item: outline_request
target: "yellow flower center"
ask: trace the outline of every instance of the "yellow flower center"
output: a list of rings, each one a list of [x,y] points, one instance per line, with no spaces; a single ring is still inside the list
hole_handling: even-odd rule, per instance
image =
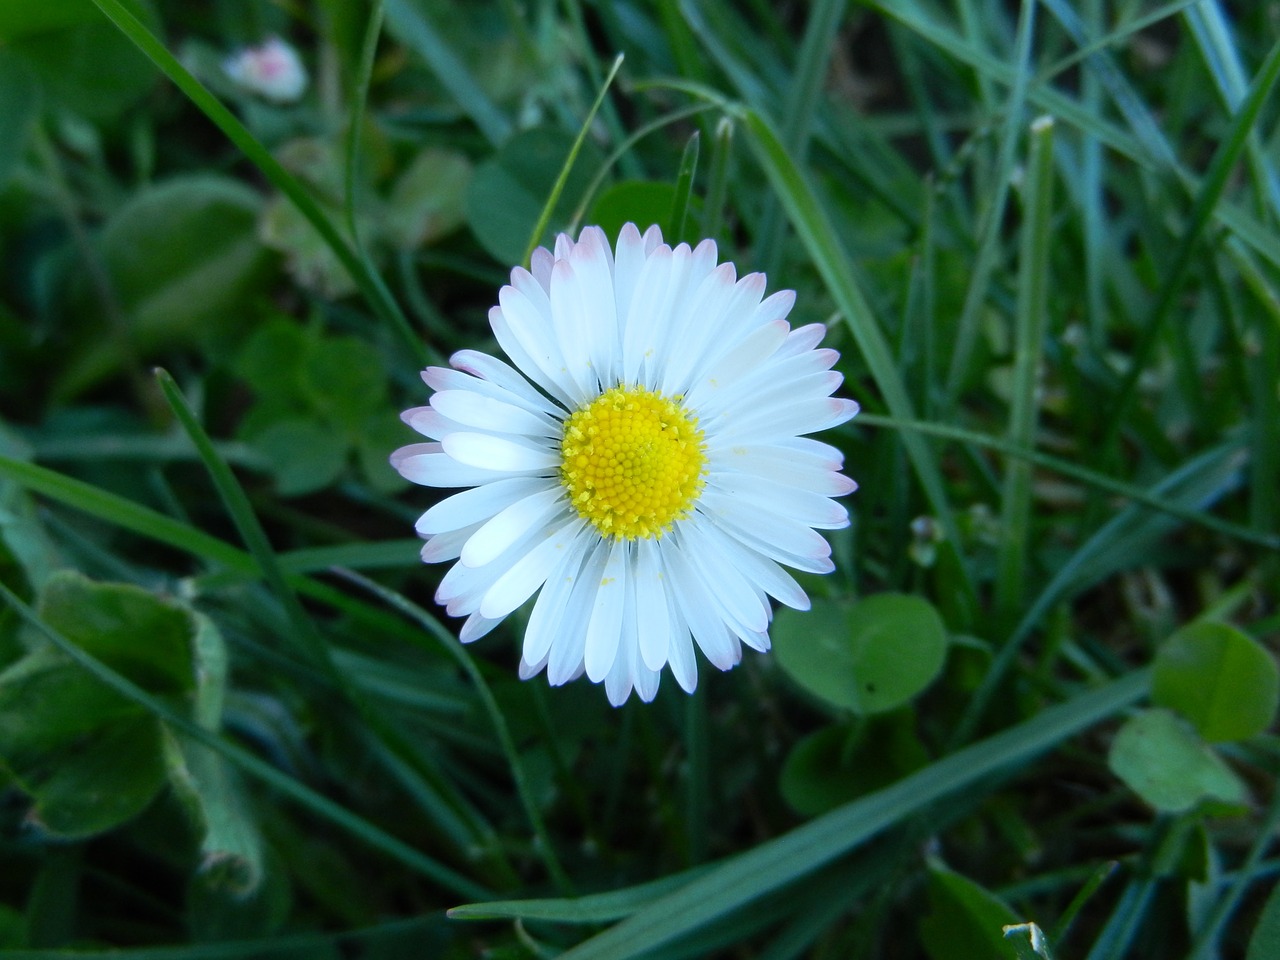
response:
[[[561,481],[578,513],[606,537],[630,539],[660,537],[678,520],[689,515],[704,485],[703,473],[706,461],[702,434],[695,419],[674,400],[642,388],[617,386],[574,412],[566,421],[562,443]]]

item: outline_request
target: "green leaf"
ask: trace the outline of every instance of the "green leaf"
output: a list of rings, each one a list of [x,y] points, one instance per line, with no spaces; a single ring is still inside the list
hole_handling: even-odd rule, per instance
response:
[[[398,178],[388,198],[388,209],[379,226],[386,238],[394,245],[402,249],[412,249],[430,243],[451,233],[465,221],[465,195],[473,173],[471,162],[463,153],[439,148],[428,148],[422,152]]]
[[[0,759],[35,802],[36,817],[52,832],[71,837],[87,836],[116,827],[140,813],[163,786],[166,778],[161,727],[155,718],[49,645],[41,645],[0,675]],[[39,608],[43,621],[83,651],[108,664],[150,692],[173,697],[189,693],[194,689],[193,622],[188,612],[130,584],[95,584],[77,573],[63,572],[51,576],[40,593]]]
[[[89,0],[57,0],[45,3],[8,3],[0,5],[0,61],[18,61],[30,69],[50,101],[96,122],[112,121],[151,89],[156,80],[151,66],[117,30],[102,19]],[[156,20],[148,4],[127,1],[130,10],[155,27]]]
[[[131,584],[96,583],[72,571],[62,571],[50,578],[41,592],[37,609],[43,620],[86,652],[132,679],[146,690],[160,694],[187,694],[195,688],[192,640],[195,632],[190,612]]]
[[[632,222],[643,232],[652,223],[661,223],[671,210],[676,194],[675,186],[663,181],[629,180],[614,185],[602,192],[593,205],[587,221],[600,226],[609,237],[616,237],[625,223]]]
[[[1252,934],[1249,944],[1246,960],[1273,960],[1280,955],[1280,883],[1273,887]]]
[[[98,22],[100,17],[90,0],[46,0],[40,3],[7,3],[0,5],[0,42],[9,42],[41,33],[59,30],[86,23]]]
[[[935,864],[929,867],[928,892],[930,912],[919,921],[920,939],[932,960],[969,960],[976,957],[996,957],[1007,956],[1008,951],[1004,942],[1003,926],[1017,923],[1019,919],[1005,902],[979,884],[943,866]]]
[[[245,341],[235,362],[235,371],[260,395],[280,396],[302,408],[304,399],[304,389],[302,377],[303,360],[309,348],[309,341],[301,326],[286,317],[276,317],[256,329]]]
[[[848,804],[710,868],[706,874],[657,899],[619,923],[562,954],[565,960],[630,960],[706,928],[742,908],[815,871],[954,791],[988,789],[981,782],[994,773],[1025,764],[1029,759],[1134,702],[1149,686],[1149,672],[1138,671],[1037,713],[1034,717],[933,763],[889,787]]]
[[[786,609],[780,611],[772,633],[778,662],[793,679],[811,693],[839,707],[865,714],[885,712],[908,702],[935,680],[944,662],[948,643],[946,630],[936,610],[923,598],[902,594],[885,593],[869,597],[851,606],[827,601],[815,601],[811,612],[802,615]]]
[[[1231,803],[1243,803],[1246,798],[1245,786],[1217,755],[1213,753],[1177,715],[1165,709],[1151,709],[1134,716],[1121,727],[1110,749],[1108,763],[1113,773],[1152,807],[1165,812],[1179,812],[1187,810],[1203,799],[1213,798]]]
[[[34,799],[36,819],[50,832],[69,837],[83,837],[111,829],[141,813],[165,782],[158,727],[150,715],[76,666],[46,650],[30,655],[0,675],[0,762],[12,772],[20,787]]]
[[[1218,742],[1247,739],[1268,728],[1274,720],[1280,698],[1280,672],[1272,655],[1248,635],[1226,623],[1202,622],[1186,626],[1169,637],[1157,652],[1154,664],[1152,697],[1155,704],[1174,710],[1191,721],[1205,741]]]
[[[909,708],[869,718],[852,726],[846,723],[831,725],[806,736],[793,747],[784,763],[779,785],[783,797],[792,808],[803,815],[817,815],[862,795],[883,787],[926,765],[929,758],[915,733],[915,712]]]
[[[323,489],[336,480],[346,463],[349,441],[329,427],[310,419],[292,418],[274,422],[255,435],[250,443],[268,462],[280,496],[297,496]]]
[[[0,189],[4,188],[18,168],[38,119],[41,103],[40,90],[29,67],[16,58],[6,57],[0,51],[0,129],[6,132],[0,139]]]
[[[127,324],[129,348],[145,357],[171,349],[208,343],[214,337],[243,326],[251,318],[248,307],[269,278],[270,255],[257,237],[257,221],[262,202],[255,191],[230,178],[204,174],[177,178],[140,190],[111,217],[98,240],[112,295]],[[75,395],[119,367],[124,357],[118,337],[100,336],[85,337],[86,345],[68,364],[57,387],[61,396]],[[97,292],[79,283],[72,295],[72,308],[92,315],[101,311]]]
[[[404,444],[406,440],[404,424],[388,411],[380,410],[369,414],[360,430],[356,443],[356,454],[361,473],[372,488],[380,493],[393,493],[406,488],[409,484],[389,463],[389,453]]]
[[[467,191],[465,207],[468,225],[482,246],[502,264],[520,264],[531,233],[539,221],[545,199],[555,185],[564,162],[574,145],[574,137],[556,128],[534,128],[515,135],[494,155],[478,167]],[[591,174],[601,162],[598,150],[587,142],[570,174],[552,220],[552,227],[562,227],[589,183]]]
[[[356,291],[357,283],[349,264],[330,239],[317,229],[311,217],[285,197],[276,197],[268,204],[262,217],[261,238],[266,245],[284,255],[286,267],[297,283],[330,299],[344,297]],[[341,220],[341,210],[334,204],[318,198],[310,198],[319,213],[335,223]]]
[[[254,894],[264,877],[262,841],[238,776],[222,755],[193,739],[170,733],[165,739],[165,757],[169,779],[201,836],[201,882],[208,892],[240,899]],[[194,639],[197,686],[193,715],[197,724],[215,733],[221,725],[228,666],[226,646],[219,629],[206,616],[195,614],[196,633]]]
[[[384,362],[378,351],[356,336],[324,337],[313,342],[303,358],[303,385],[311,405],[327,419],[353,433],[358,430],[370,412],[384,407],[387,399],[387,379]]]

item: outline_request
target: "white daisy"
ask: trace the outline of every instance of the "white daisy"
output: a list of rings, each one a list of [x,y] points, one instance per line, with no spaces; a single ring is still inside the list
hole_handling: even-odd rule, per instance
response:
[[[814,530],[846,527],[847,510],[831,498],[853,491],[837,448],[804,436],[845,422],[858,412],[855,402],[831,397],[843,378],[831,370],[838,353],[816,348],[825,331],[820,323],[792,330],[786,321],[795,293],[786,290],[763,299],[765,277],[757,273],[737,279],[733,263],[718,264],[714,242],[669,247],[656,226],[643,233],[627,223],[612,251],[601,228],[590,227],[532,255],[531,272],[517,266],[490,314],[491,329],[516,368],[486,354],[464,349],[451,358],[452,369],[428,367],[422,377],[435,392],[428,406],[407,410],[402,419],[433,442],[408,445],[392,454],[392,464],[409,481],[429,486],[468,488],[437,503],[418,520],[424,562],[455,561],[435,595],[450,615],[467,617],[459,636],[464,643],[481,637],[533,596],[519,673],[525,679],[545,669],[551,685],[563,684],[585,672],[619,706],[634,688],[646,702],[655,696],[664,665],[689,693],[697,684],[694,644],[721,671],[739,663],[742,644],[766,652],[772,599],[806,610],[809,598],[781,565],[818,574],[833,570],[828,543]]]

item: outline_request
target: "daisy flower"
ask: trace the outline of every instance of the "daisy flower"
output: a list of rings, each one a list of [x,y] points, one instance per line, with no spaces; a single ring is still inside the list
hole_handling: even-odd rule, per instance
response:
[[[451,616],[467,617],[459,638],[467,643],[484,635],[537,593],[528,617],[519,672],[524,680],[544,670],[553,686],[585,674],[619,706],[634,688],[645,702],[653,699],[666,665],[681,688],[692,693],[697,681],[694,646],[721,671],[738,664],[744,646],[769,650],[770,599],[805,610],[809,599],[783,565],[811,573],[831,572],[830,546],[816,530],[845,527],[848,512],[833,499],[857,486],[839,472],[843,457],[835,447],[804,436],[846,422],[858,412],[855,402],[831,397],[843,378],[831,370],[838,353],[817,347],[825,331],[821,323],[792,330],[785,319],[796,298],[791,290],[764,298],[765,276],[756,273],[737,279],[733,263],[718,264],[715,242],[670,247],[655,226],[642,233],[627,223],[613,250],[600,227],[584,228],[577,242],[562,233],[552,251],[537,249],[528,270],[516,267],[488,317],[497,340],[515,367],[484,353],[463,349],[443,368],[428,368],[422,375],[434,392],[429,405],[405,411],[403,420],[433,442],[408,444],[391,455],[393,465],[407,480],[432,487],[465,488],[429,508],[417,522],[425,562],[453,561],[435,596]]]

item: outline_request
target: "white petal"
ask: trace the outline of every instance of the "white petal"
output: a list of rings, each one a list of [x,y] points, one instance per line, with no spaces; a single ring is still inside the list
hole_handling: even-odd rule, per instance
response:
[[[587,624],[594,605],[594,594],[602,574],[608,553],[608,543],[595,536],[589,547],[580,573],[572,588],[558,636],[553,644],[547,666],[548,683],[559,685],[569,681],[580,673],[583,663]]]
[[[450,496],[428,509],[418,520],[415,528],[419,535],[428,536],[462,528],[486,520],[516,501],[544,489],[555,482],[546,478],[530,477],[511,477],[480,485]]]
[[[483,617],[478,613],[473,613],[467,619],[459,632],[459,640],[463,643],[470,643],[486,635],[502,622],[501,619],[488,619]]]
[[[522,655],[518,668],[518,675],[521,680],[528,680],[544,669],[547,664],[547,656],[543,656],[540,660],[531,662]]]
[[[741,365],[727,373],[718,371],[699,385],[702,389],[691,389],[688,399],[689,404],[697,407],[701,415],[709,419],[726,410],[732,411],[735,406],[758,408],[796,401],[807,395],[817,397],[830,396],[843,380],[842,374],[826,372],[839,356],[834,350],[819,350],[781,359],[775,354],[751,368]]]
[[[702,534],[714,542],[717,553],[726,565],[734,568],[756,587],[786,605],[798,610],[809,610],[811,605],[808,597],[798,583],[779,564],[731,537],[711,522],[698,525]]]
[[[812,350],[824,337],[827,331],[826,326],[818,322],[794,329],[787,340],[779,350],[779,356],[785,358]]]
[[[766,632],[771,616],[771,610],[761,591],[746,579],[733,562],[737,552],[721,550],[717,541],[703,534],[703,528],[711,524],[695,521],[681,525],[681,535],[689,548],[683,553],[701,580],[704,592],[714,605],[720,618],[741,637]]]
[[[625,540],[616,540],[611,543],[603,572],[595,594],[592,612],[588,624],[584,653],[584,662],[587,675],[593,682],[600,682],[613,665],[618,653],[629,571],[629,543]]]
[[[589,318],[581,300],[578,281],[573,267],[568,260],[558,260],[553,268],[550,296],[551,317],[555,330],[555,336],[564,358],[563,372],[559,374],[561,383],[576,397],[584,399],[597,393],[597,375],[591,364]]]
[[[628,223],[622,228],[617,242],[613,273],[614,277],[615,317],[625,318],[629,315],[630,307],[638,279],[644,266],[645,256],[643,240],[634,224]]]
[[[460,558],[464,565],[474,567],[483,566],[495,560],[507,549],[534,530],[555,522],[556,515],[566,511],[567,504],[563,489],[557,486],[539,491],[507,506],[480,527],[463,549]]]
[[[604,679],[607,695],[612,705],[621,706],[627,699],[633,687],[639,689],[642,683],[648,685],[647,678],[642,679],[641,674],[651,674],[641,662],[638,651],[636,598],[632,579],[628,578],[625,589],[617,653]]]
[[[667,596],[657,543],[651,539],[641,539],[636,542],[636,560],[633,579],[638,620],[638,643],[644,664],[651,670],[661,670],[667,661],[671,637],[671,626]]]
[[[504,618],[531,596],[546,580],[558,554],[571,548],[576,537],[584,533],[585,521],[576,515],[563,525],[549,532],[547,536],[529,550],[504,573],[484,595],[479,610],[482,615],[489,618]]]
[[[848,512],[844,506],[824,496],[752,474],[740,473],[714,474],[708,482],[707,490],[714,489],[758,514],[772,513],[806,526],[824,529],[838,529],[848,525]]]
[[[714,402],[716,395],[749,374],[768,359],[783,341],[789,329],[785,321],[776,321],[758,328],[740,341],[692,383],[686,394],[686,403],[695,409],[701,410],[709,403]]]
[[[747,546],[781,563],[806,572],[829,573],[834,567],[830,560],[830,545],[817,533],[808,527],[770,512],[763,513],[757,509],[744,509],[742,505],[714,490],[706,490],[700,499],[697,511],[715,522],[727,533]]]
[[[723,422],[717,425],[716,440],[727,442],[744,439],[750,442],[767,442],[778,438],[819,432],[847,421],[858,412],[858,406],[854,401],[828,397],[801,399],[781,406],[751,410],[731,421],[724,417]]]
[[[507,391],[525,403],[527,409],[539,411],[563,420],[563,411],[536,390],[521,373],[501,360],[484,353],[472,350],[460,350],[450,357],[450,363],[454,368],[491,383]]]
[[[807,455],[803,452],[779,445],[738,445],[708,452],[707,466],[710,473],[739,472],[760,476],[778,483],[830,497],[846,495],[856,489],[856,483],[836,470],[829,459]]]
[[[480,395],[472,391],[456,390],[446,390],[434,394],[430,401],[431,407],[447,418],[464,426],[496,432],[558,438],[562,431],[561,425],[545,414],[531,412],[515,405]]]
[[[659,304],[654,315],[649,319],[650,331],[647,339],[651,345],[641,356],[640,382],[652,389],[662,382],[667,358],[680,347],[680,331],[678,325],[683,321],[685,313],[683,298],[686,294],[692,262],[691,250],[687,244],[681,243],[672,250],[667,281]]]
[[[454,428],[436,411],[429,406],[424,406],[407,409],[400,414],[401,420],[417,432],[434,440],[439,440]]]
[[[530,614],[524,640],[523,655],[528,662],[545,664],[549,653],[569,610],[571,594],[582,571],[583,560],[588,548],[594,542],[590,536],[580,536],[574,542],[573,546],[557,561],[541,591]]]
[[[451,457],[444,449],[442,443],[411,444],[397,450],[391,456],[391,465],[407,480],[422,485],[436,487],[468,487],[486,483],[506,476],[502,469],[492,469],[464,464]]]
[[[617,361],[620,350],[612,272],[612,260],[600,230],[585,229],[571,259],[580,306],[585,322],[589,362],[597,383],[607,389],[616,383],[618,378]]]
[[[672,674],[681,688],[687,693],[693,693],[697,685],[697,666],[692,640],[688,626],[682,619],[677,620],[673,619],[669,655],[669,663]]]
[[[422,548],[420,556],[424,563],[434,563],[450,561],[458,558],[465,543],[480,525],[478,522],[459,529],[431,536]]]
[[[621,368],[622,382],[629,385],[639,383],[646,356],[657,350],[661,343],[661,321],[668,307],[668,293],[672,278],[672,254],[669,248],[660,247],[646,259],[637,279],[629,310],[622,325],[621,336]]]
[[[436,392],[453,390],[470,392],[534,412],[541,411],[546,405],[546,401],[531,401],[524,396],[532,389],[526,386],[525,391],[512,391],[497,383],[481,378],[463,370],[440,367],[429,367],[422,372],[422,379]]]
[[[503,287],[499,293],[499,307],[490,310],[490,325],[500,345],[522,371],[555,398],[576,407],[583,394],[564,373],[567,364],[559,334],[552,320],[550,304],[542,288],[530,280],[527,288]]]
[[[731,264],[724,264],[710,274],[695,293],[689,309],[693,319],[687,327],[680,349],[670,351],[659,389],[668,396],[685,394],[697,372],[713,361],[731,344],[736,342],[742,335],[729,336],[734,327],[741,325],[741,317],[754,309],[764,292],[766,282],[763,274],[753,273],[733,282],[734,272]]]
[[[544,247],[537,247],[531,256],[530,272],[532,276],[545,292],[549,291],[551,272],[555,259],[554,255]],[[514,269],[512,276],[513,285],[516,281]]]
[[[536,445],[530,442],[521,442],[479,433],[460,432],[451,434],[442,440],[443,451],[460,463],[468,466],[506,472],[522,472],[551,471],[560,464],[560,452],[545,445]]]
[[[722,670],[730,669],[738,662],[739,654],[729,629],[714,612],[702,588],[701,577],[694,571],[680,544],[676,543],[673,537],[665,537],[661,543],[664,565],[669,570],[680,613],[690,628],[696,643],[710,662]]]

